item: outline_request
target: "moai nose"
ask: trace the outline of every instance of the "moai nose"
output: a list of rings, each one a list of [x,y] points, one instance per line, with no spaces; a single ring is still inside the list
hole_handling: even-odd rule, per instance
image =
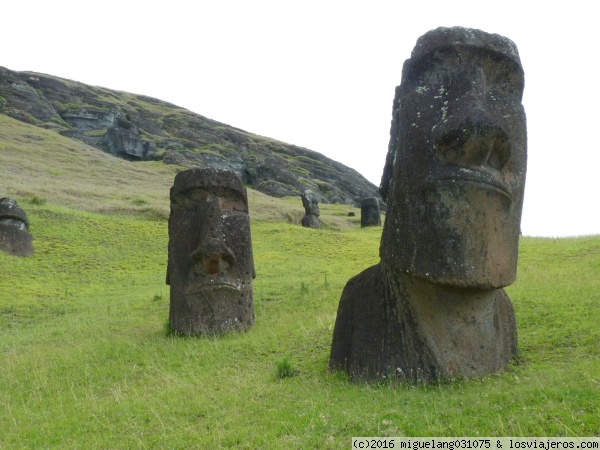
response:
[[[193,266],[196,273],[214,275],[222,273],[231,267],[235,265],[235,257],[234,253],[222,240],[211,238],[206,240],[199,246],[197,250],[192,253]]]
[[[502,129],[488,121],[473,121],[469,120],[461,126],[456,126],[441,135],[434,145],[434,149],[438,157],[442,162],[476,168],[480,167],[488,169],[501,170],[508,161],[511,154],[511,147],[510,140],[507,135]]]

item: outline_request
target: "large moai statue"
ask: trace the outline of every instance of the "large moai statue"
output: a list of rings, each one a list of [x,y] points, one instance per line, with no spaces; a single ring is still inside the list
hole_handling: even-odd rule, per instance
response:
[[[381,226],[381,221],[379,199],[376,197],[368,197],[361,200],[361,227],[377,226]]]
[[[320,222],[319,220],[320,212],[317,199],[314,193],[310,190],[304,190],[301,195],[302,202],[305,209],[305,216],[302,218],[301,223],[303,227],[319,229],[320,227]]]
[[[524,85],[524,75],[515,43],[506,38],[478,30],[457,27],[435,29],[419,38],[409,60],[404,63],[401,85],[396,89],[389,149],[380,191],[388,206],[380,248],[381,263],[367,269],[350,280],[342,293],[337,315],[329,364],[331,369],[346,371],[352,379],[373,380],[389,378],[418,382],[444,378],[480,376],[504,368],[517,351],[517,332],[513,307],[503,288],[515,281],[526,168],[526,116],[521,102]]]
[[[33,238],[29,232],[29,223],[26,214],[13,198],[9,197],[0,198],[0,251],[10,254],[14,256],[25,257],[33,255],[34,249],[32,242]]]
[[[170,286],[170,313],[169,320],[171,327],[176,333],[190,335],[216,335],[232,330],[245,330],[254,323],[252,280],[255,276],[248,211],[247,193],[240,179],[234,172],[205,168],[185,170],[177,174],[170,192],[171,210],[169,221],[169,235],[167,281]]]

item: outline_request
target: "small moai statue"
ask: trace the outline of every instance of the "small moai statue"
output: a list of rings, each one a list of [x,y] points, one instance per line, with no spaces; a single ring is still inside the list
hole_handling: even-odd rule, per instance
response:
[[[361,204],[361,227],[376,226],[381,226],[381,221],[379,201],[378,197],[370,197],[362,199]]]
[[[515,281],[527,158],[526,117],[521,101],[524,87],[524,74],[515,44],[507,38],[478,30],[455,27],[434,29],[419,38],[410,58],[404,63],[401,84],[396,88],[390,142],[380,192],[388,207],[380,247],[380,263],[365,270],[348,281],[340,299],[334,331],[329,364],[330,369],[345,371],[354,380],[396,379],[416,383],[442,379],[481,376],[505,368],[517,352],[517,332],[514,311],[510,300],[503,288]]]
[[[302,202],[305,209],[305,216],[302,218],[301,223],[303,227],[318,229],[320,228],[320,222],[319,220],[320,212],[317,199],[314,193],[310,190],[304,190],[301,195]]]
[[[170,192],[170,204],[167,282],[170,286],[170,307],[169,324],[176,333],[186,335],[216,335],[231,331],[245,330],[254,324],[252,280],[255,276],[248,210],[247,193],[239,177],[233,171],[223,171],[210,168],[185,170],[177,174]]]
[[[34,254],[34,248],[32,244],[33,238],[29,232],[29,223],[26,214],[13,198],[9,197],[0,198],[0,250],[13,256],[26,257]]]

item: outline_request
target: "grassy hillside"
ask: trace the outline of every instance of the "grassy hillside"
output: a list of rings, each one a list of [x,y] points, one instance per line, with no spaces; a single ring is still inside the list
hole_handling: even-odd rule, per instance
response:
[[[346,280],[376,261],[381,229],[359,229],[358,218],[347,218],[348,206],[321,205],[324,230],[307,230],[298,225],[302,212],[300,198],[274,199],[250,190],[253,241],[257,277],[254,284],[256,324],[249,332],[210,339],[175,338],[165,335],[169,292],[164,282],[166,266],[168,192],[176,169],[149,162],[130,163],[66,140],[52,132],[31,127],[0,115],[0,196],[13,195],[29,215],[36,253],[25,259],[0,254],[0,448],[348,448],[352,436],[458,436],[588,436],[600,434],[600,237],[569,239],[522,238],[517,283],[508,289],[516,310],[519,332],[520,360],[506,371],[479,379],[418,387],[352,384],[342,376],[327,372],[328,353],[338,300]],[[278,378],[276,367],[286,360],[296,372],[294,377]]]
[[[75,141],[82,141],[93,147],[128,160],[160,161],[191,167],[231,168],[256,190],[277,197],[289,195],[298,196],[306,189],[311,189],[321,202],[355,205],[361,198],[379,196],[376,187],[356,171],[315,151],[254,134],[208,118],[164,101],[146,96],[94,86],[45,74],[30,72],[16,72],[0,66],[0,113],[26,123],[53,130]],[[71,143],[64,146],[68,150],[78,145]],[[46,143],[55,143],[55,139],[49,138]]]

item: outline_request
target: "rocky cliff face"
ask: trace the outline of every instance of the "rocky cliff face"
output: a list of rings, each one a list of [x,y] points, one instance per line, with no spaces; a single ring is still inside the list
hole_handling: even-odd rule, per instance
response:
[[[362,198],[378,196],[377,187],[368,181],[356,171],[313,151],[250,133],[212,120],[172,104],[150,97],[96,87],[48,75],[30,72],[16,72],[0,67],[0,113],[37,126],[56,130],[61,135],[80,140],[99,149],[130,160],[158,160],[187,167],[211,167],[234,170],[245,183],[262,192],[277,197],[296,195],[307,189],[312,190],[320,202],[328,203],[332,202],[359,205]]]

